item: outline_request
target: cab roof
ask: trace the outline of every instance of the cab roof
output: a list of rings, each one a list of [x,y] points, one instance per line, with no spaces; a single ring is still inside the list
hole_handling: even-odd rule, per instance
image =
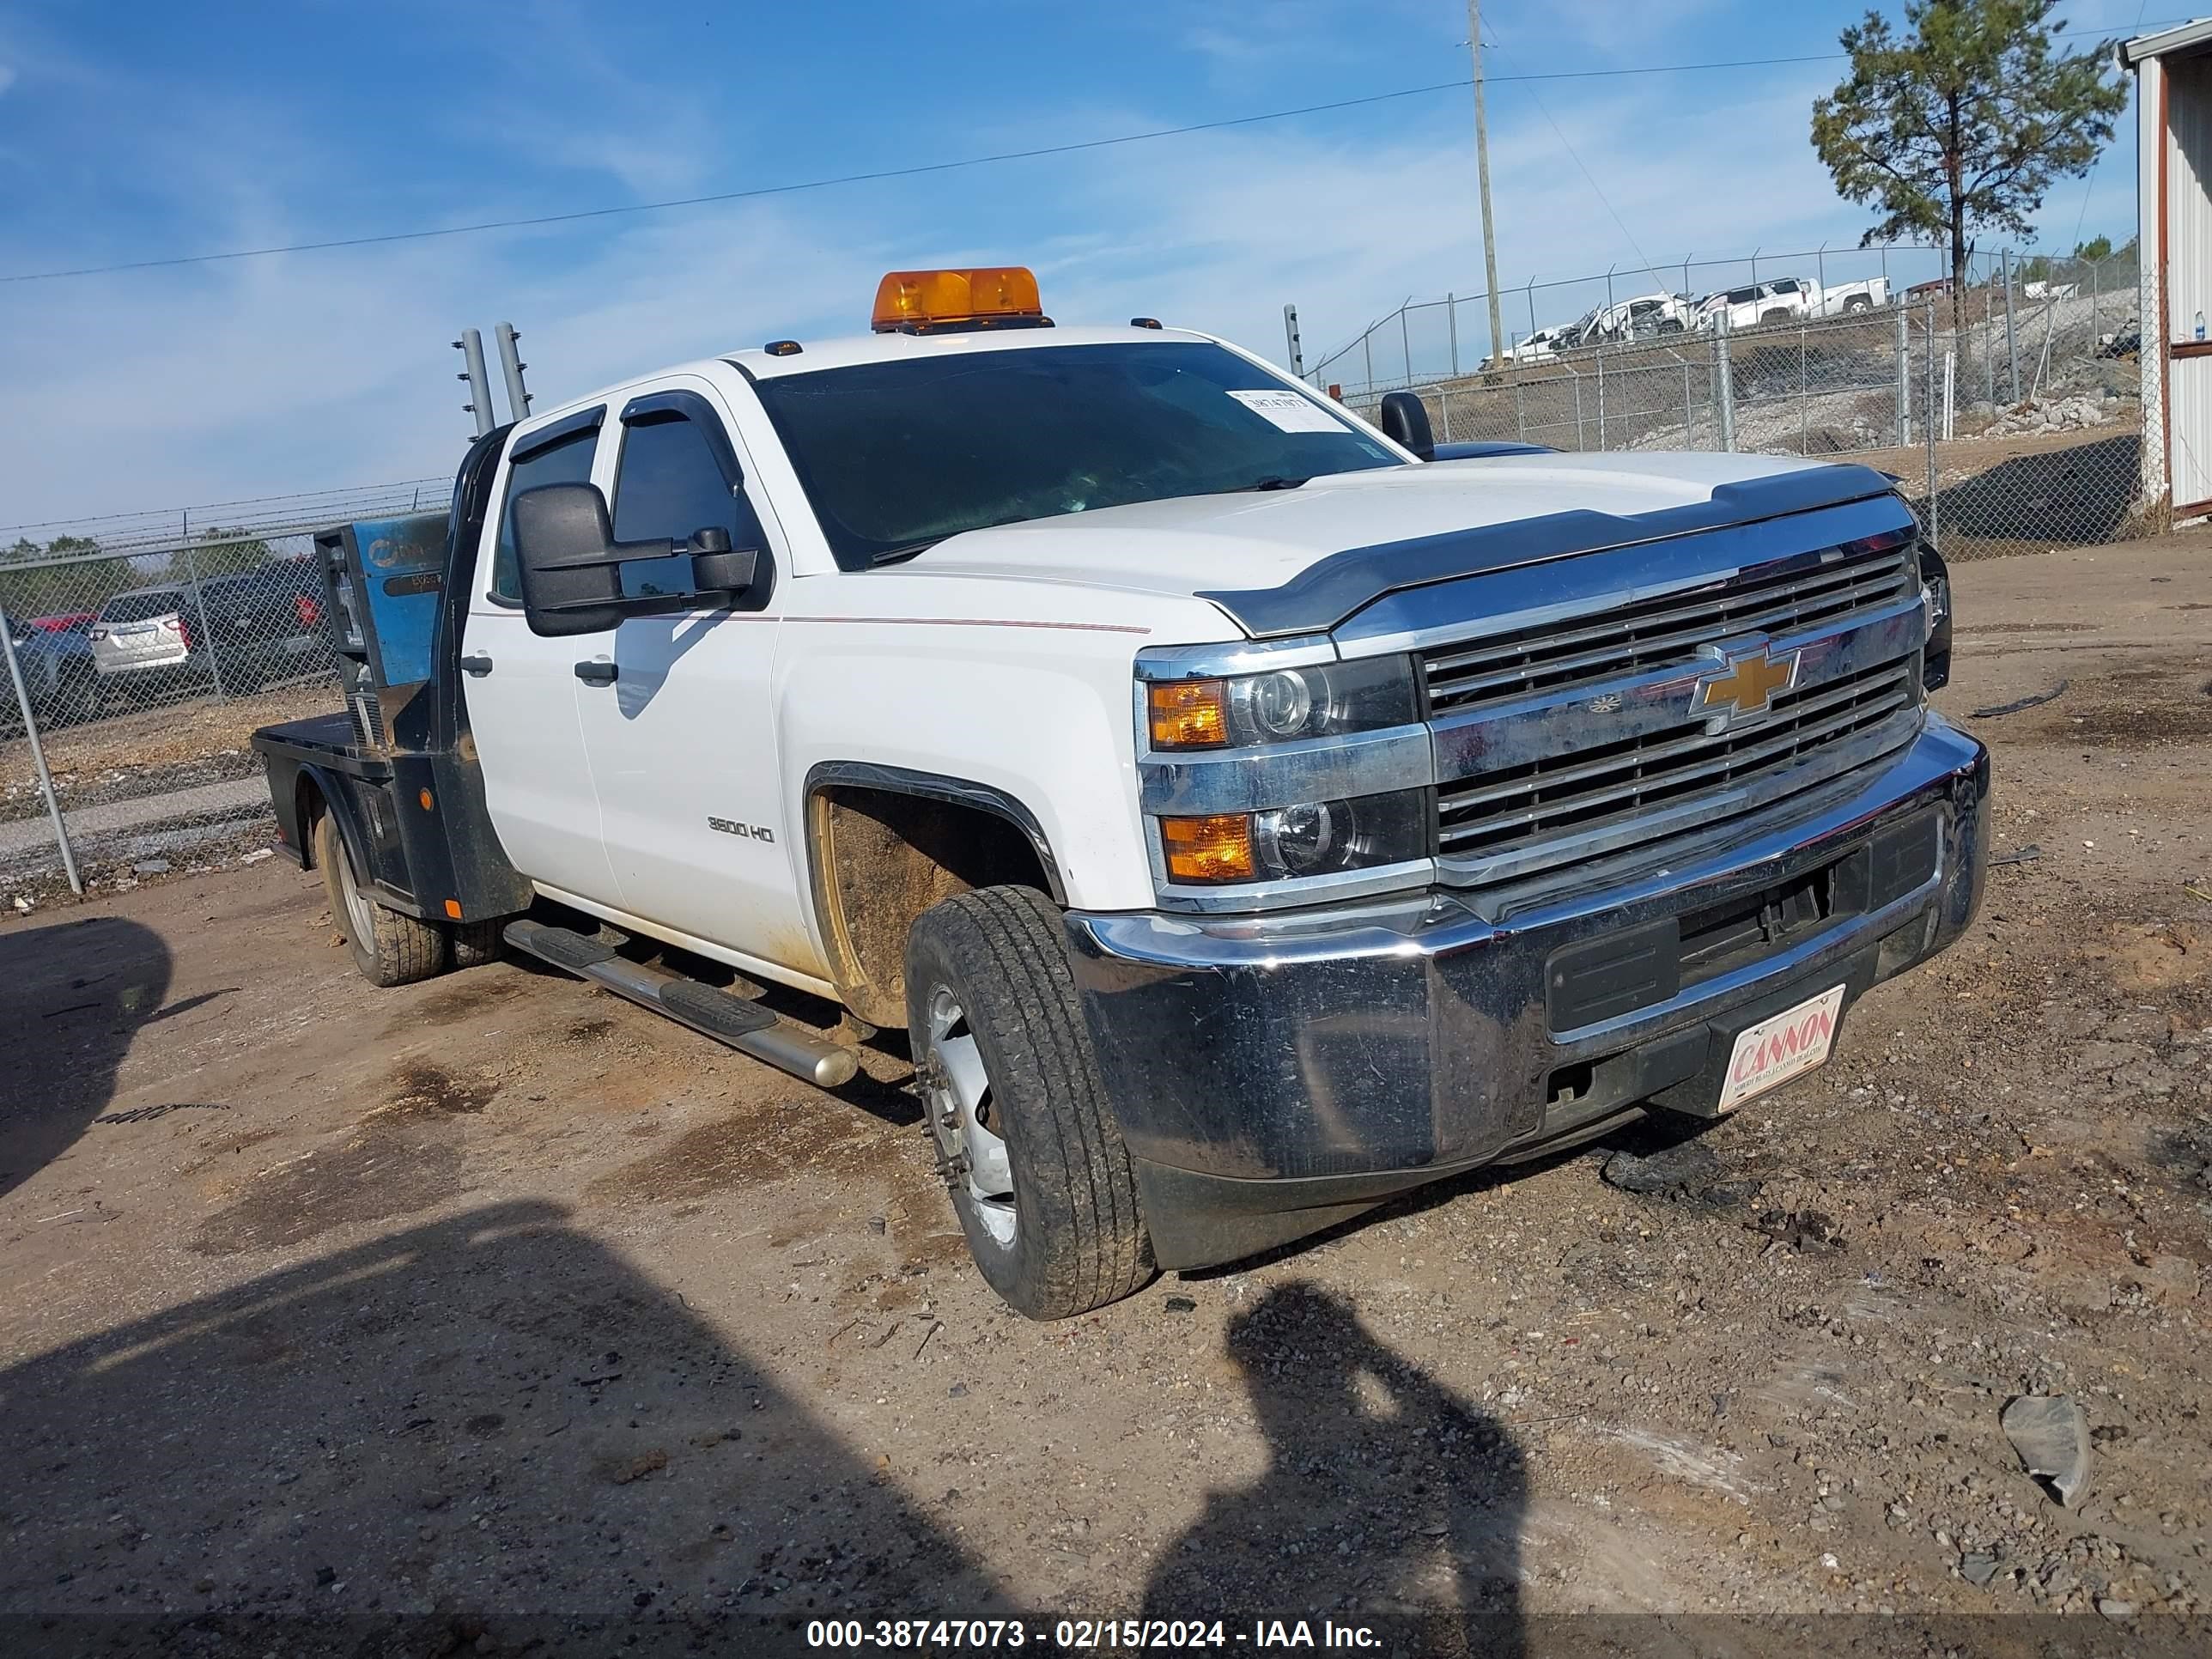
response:
[[[774,356],[763,348],[727,353],[723,360],[762,380],[827,368],[916,358],[930,358],[1055,346],[1121,343],[1158,343],[1164,339],[1210,343],[1211,337],[1184,330],[1127,326],[1056,326],[937,331],[925,333],[887,332],[843,337],[801,345],[796,351]]]

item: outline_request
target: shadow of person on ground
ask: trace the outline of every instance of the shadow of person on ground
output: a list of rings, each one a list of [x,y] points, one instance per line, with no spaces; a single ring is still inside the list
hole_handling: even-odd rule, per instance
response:
[[[1014,1611],[951,1535],[891,1485],[867,1447],[851,1448],[781,1389],[715,1326],[567,1223],[559,1206],[526,1201],[484,1207],[264,1276],[1,1370],[0,1650],[16,1654],[301,1655],[800,1653],[813,1618],[1007,1617]]]
[[[1460,1398],[1371,1336],[1346,1299],[1307,1282],[1275,1287],[1257,1306],[1231,1320],[1226,1340],[1267,1442],[1269,1465],[1256,1484],[1214,1493],[1199,1520],[1157,1560],[1144,1598],[1146,1619],[1226,1619],[1232,1632],[1263,1620],[1305,1620],[1321,1648],[1323,1620],[1372,1630],[1386,1651],[1515,1656],[1523,1652],[1518,1537],[1528,1491],[1522,1453],[1496,1419]]]
[[[115,1093],[117,1074],[139,1028],[160,1015],[173,974],[170,951],[156,933],[137,923],[115,917],[94,917],[0,933],[0,1197],[68,1152],[89,1122],[105,1109]]]

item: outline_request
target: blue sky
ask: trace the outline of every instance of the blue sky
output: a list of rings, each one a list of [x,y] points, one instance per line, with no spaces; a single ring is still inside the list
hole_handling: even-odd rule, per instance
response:
[[[892,267],[1019,260],[1037,269],[1050,312],[1072,322],[1154,314],[1283,356],[1281,306],[1297,302],[1310,362],[1404,299],[1482,287],[1468,95],[1462,91],[1084,153],[571,225],[0,287],[0,526],[442,474],[470,431],[449,342],[462,325],[516,322],[540,406],[617,377],[743,343],[864,330],[877,276]],[[0,275],[647,202],[1073,141],[1391,91],[1464,76],[1465,8],[1456,0],[937,1],[933,5],[341,3],[0,3]],[[1827,62],[1718,72],[1494,84],[1490,106],[1501,288],[1619,269],[1624,294],[1686,258],[1854,246],[1869,216],[1837,200],[1807,141],[1810,100],[1841,74]],[[1493,76],[1826,52],[1860,7],[1811,0],[1488,0]],[[2089,185],[2063,183],[2041,216],[2046,246],[2134,230],[2132,119]],[[2070,24],[2112,34],[2184,14],[2162,0],[2085,0],[2063,12]],[[1535,321],[1562,320],[1603,295],[1603,285],[1536,292]],[[1465,348],[1479,355],[1480,307],[1462,310]],[[1509,331],[1530,325],[1525,293],[1506,308]],[[1700,290],[1739,277],[1712,267],[1692,274]],[[1838,254],[1829,280],[1875,268]]]

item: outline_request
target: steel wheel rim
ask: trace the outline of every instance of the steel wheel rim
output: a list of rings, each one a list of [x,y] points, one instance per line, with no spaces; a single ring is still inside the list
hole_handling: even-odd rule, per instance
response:
[[[349,857],[340,837],[332,835],[332,852],[342,896],[349,921],[353,929],[354,943],[370,949],[374,933],[374,918],[369,900],[360,890],[351,869]]]
[[[928,1014],[932,1079],[928,1090],[933,1135],[952,1184],[966,1190],[970,1206],[984,1231],[1000,1247],[1012,1246],[1018,1227],[1007,1143],[992,1127],[996,1121],[995,1103],[988,1068],[963,1007],[950,988],[938,988],[931,996]]]

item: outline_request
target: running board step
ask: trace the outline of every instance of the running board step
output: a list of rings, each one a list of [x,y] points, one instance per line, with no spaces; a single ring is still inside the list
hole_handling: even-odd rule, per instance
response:
[[[858,1071],[857,1052],[788,1025],[763,1006],[659,968],[628,960],[598,939],[572,930],[520,919],[502,929],[506,942],[517,950],[580,976],[747,1054],[821,1087],[832,1088],[848,1081]]]

